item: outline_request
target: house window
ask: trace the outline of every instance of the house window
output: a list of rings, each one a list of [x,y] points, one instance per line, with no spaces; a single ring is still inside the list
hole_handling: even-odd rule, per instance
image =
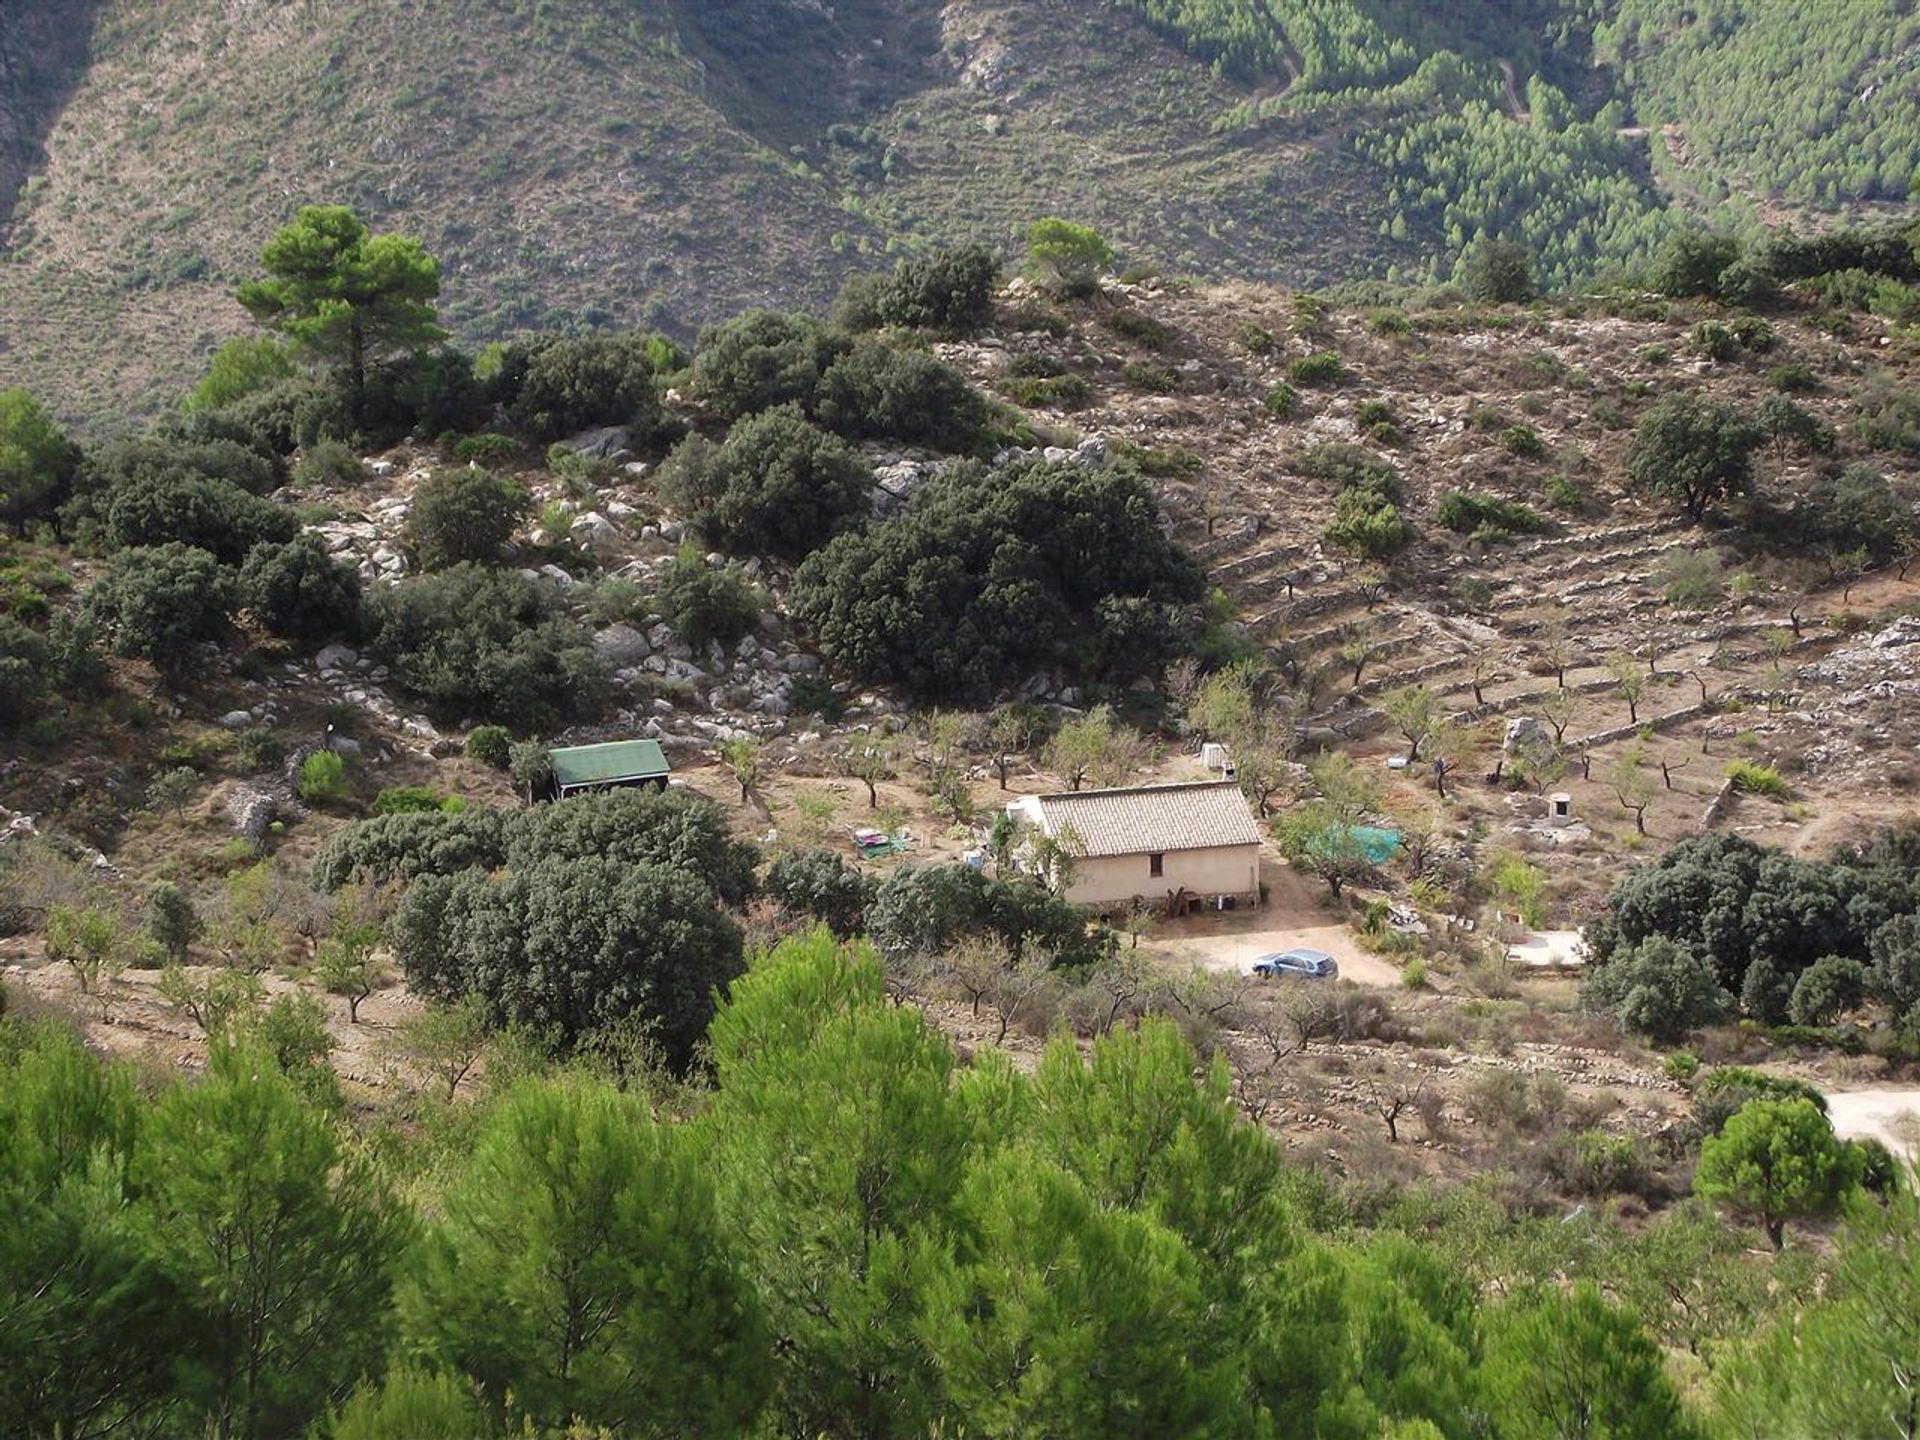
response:
[[[1162,878],[1164,869],[1164,855],[1160,853],[1149,854],[1149,872],[1151,878]]]

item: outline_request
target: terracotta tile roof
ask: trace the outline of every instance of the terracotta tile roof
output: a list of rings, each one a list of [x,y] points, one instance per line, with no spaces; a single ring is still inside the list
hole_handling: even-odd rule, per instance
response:
[[[1035,796],[1046,832],[1057,838],[1069,826],[1080,839],[1079,852],[1089,857],[1123,855],[1258,844],[1263,837],[1244,796],[1234,781],[1176,784]]]

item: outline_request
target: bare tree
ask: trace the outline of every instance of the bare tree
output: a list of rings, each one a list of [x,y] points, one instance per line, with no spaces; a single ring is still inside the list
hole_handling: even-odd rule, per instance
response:
[[[1026,954],[997,976],[986,997],[997,1013],[999,1023],[994,1042],[996,1046],[1004,1043],[1011,1025],[1030,1004],[1057,984],[1051,955],[1035,951]]]
[[[1357,1077],[1365,1105],[1384,1122],[1391,1143],[1398,1143],[1398,1125],[1400,1118],[1407,1110],[1419,1108],[1428,1087],[1428,1077],[1422,1073],[1417,1080],[1409,1077],[1404,1071],[1389,1072],[1383,1061],[1379,1066],[1361,1072]]]
[[[933,974],[948,983],[969,1002],[971,1014],[977,1018],[981,1003],[995,988],[1014,961],[1012,951],[1000,937],[991,935],[965,937],[938,958],[933,965]]]

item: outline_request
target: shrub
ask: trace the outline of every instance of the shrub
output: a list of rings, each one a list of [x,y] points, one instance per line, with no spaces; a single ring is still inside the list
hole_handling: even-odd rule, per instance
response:
[[[935,250],[924,256],[904,258],[872,295],[872,308],[876,322],[959,335],[973,333],[991,318],[993,293],[1000,279],[1000,264],[994,255],[982,246],[972,245]]]
[[[1092,227],[1054,217],[1035,222],[1028,231],[1028,270],[1034,277],[1067,295],[1084,296],[1097,290],[1100,277],[1113,265],[1114,253],[1107,241]]]
[[[1731,359],[1738,353],[1739,345],[1734,334],[1727,326],[1716,321],[1707,320],[1695,325],[1689,335],[1689,346],[1698,354],[1711,361],[1722,362]]]
[[[1666,396],[1640,421],[1626,459],[1628,476],[1643,490],[1678,501],[1690,516],[1698,521],[1715,503],[1745,492],[1751,485],[1751,455],[1762,435],[1750,419],[1730,405],[1686,393]]]
[[[1740,258],[1740,245],[1736,239],[1711,234],[1701,230],[1681,230],[1671,235],[1660,251],[1648,274],[1649,287],[1669,297],[1681,298],[1720,295],[1721,275]]]
[[[1821,388],[1820,383],[1808,366],[1799,362],[1772,367],[1768,373],[1769,382],[1775,390],[1789,394],[1804,394],[1817,392]]]
[[[334,802],[345,798],[347,792],[346,769],[343,757],[333,751],[320,751],[310,755],[302,762],[297,787],[300,798],[310,803]]]
[[[208,552],[225,564],[239,563],[257,544],[287,542],[300,528],[293,513],[228,481],[196,475],[140,474],[117,483],[109,494],[105,514],[105,539],[114,548],[154,547],[177,543]]]
[[[1376,559],[1386,559],[1404,549],[1413,537],[1412,528],[1395,505],[1375,490],[1353,486],[1341,492],[1336,503],[1335,515],[1323,532],[1324,541],[1332,547]]]
[[[283,545],[259,545],[248,557],[240,573],[238,591],[241,601],[271,633],[309,642],[350,634],[357,628],[361,601],[361,580],[354,566],[331,557],[315,535],[303,534]]]
[[[146,932],[161,955],[174,962],[184,962],[188,949],[199,928],[199,922],[189,898],[179,886],[169,881],[159,881],[148,890],[144,903]]]
[[[1398,501],[1401,496],[1401,480],[1392,464],[1360,446],[1341,442],[1331,442],[1316,445],[1301,453],[1295,462],[1297,468],[1308,475],[1344,488],[1367,489],[1387,500]]]
[[[1865,998],[1866,968],[1856,959],[1836,955],[1821,958],[1802,972],[1794,985],[1788,1008],[1789,1019],[1798,1026],[1822,1026],[1830,1024],[1840,1015],[1858,1007]]]
[[[312,885],[330,893],[349,885],[388,885],[432,874],[453,874],[466,869],[495,870],[505,862],[509,813],[480,807],[461,812],[405,812],[349,824],[334,832],[316,852],[311,871]]]
[[[634,1015],[649,1023],[672,1064],[687,1065],[712,1015],[715,995],[743,971],[739,925],[715,907],[711,890],[692,874],[663,866],[591,857],[543,860],[495,879],[473,869],[449,876],[425,876],[409,886],[389,927],[393,950],[411,986],[428,997],[450,1002],[477,995],[494,1022],[552,1028],[563,1040],[575,1040]]]
[[[516,422],[537,440],[552,441],[594,426],[624,426],[635,443],[647,443],[659,430],[664,419],[653,375],[651,337],[630,333],[547,339],[532,347],[510,410]]]
[[[1447,491],[1442,497],[1436,509],[1435,518],[1445,528],[1461,533],[1472,533],[1489,527],[1515,533],[1533,533],[1545,528],[1545,522],[1538,512],[1525,504],[1482,492]]]
[[[462,437],[455,442],[452,452],[454,458],[461,463],[485,467],[511,461],[519,457],[523,448],[519,441],[508,435],[484,432]]]
[[[999,391],[1018,404],[1031,408],[1054,408],[1071,411],[1085,405],[1091,397],[1091,387],[1080,376],[1067,372],[1064,366],[1045,357],[1017,357],[997,384]]]
[[[1276,341],[1273,332],[1265,326],[1253,321],[1248,321],[1242,325],[1240,333],[1241,341],[1250,353],[1257,355],[1266,355],[1274,349]]]
[[[516,574],[468,564],[376,591],[368,607],[374,646],[392,668],[395,680],[445,716],[480,715],[524,730],[597,714],[607,696],[607,670],[592,648],[589,636],[555,606],[547,591]]]
[[[877,339],[862,339],[825,369],[812,404],[821,424],[849,438],[886,437],[954,452],[970,451],[981,443],[991,419],[986,401],[956,370],[930,355],[918,351],[897,349]]]
[[[1155,349],[1162,348],[1172,339],[1172,332],[1162,322],[1140,311],[1132,309],[1119,309],[1105,316],[1104,324],[1115,334]]]
[[[442,810],[444,806],[442,794],[428,786],[401,786],[382,789],[370,807],[373,814],[377,816],[404,813],[417,813]]]
[[[1695,1128],[1704,1136],[1718,1135],[1729,1119],[1752,1100],[1807,1100],[1824,1113],[1827,1107],[1825,1099],[1813,1085],[1801,1080],[1772,1075],[1743,1066],[1721,1066],[1711,1070],[1695,1084],[1693,1096],[1693,1116]]]
[[[1180,642],[1172,608],[1197,602],[1205,591],[1198,568],[1162,533],[1154,494],[1134,469],[1123,462],[1095,472],[1073,463],[1034,461],[991,472],[975,464],[950,467],[921,489],[903,514],[836,538],[802,563],[792,592],[795,609],[829,655],[864,680],[898,683],[926,698],[984,697],[1046,665],[1098,676],[1111,685],[1154,672]]]
[[[1295,359],[1288,365],[1288,379],[1295,386],[1306,388],[1322,387],[1338,383],[1344,377],[1344,367],[1338,355],[1331,352],[1320,352]]]
[[[1509,453],[1524,458],[1539,458],[1545,454],[1547,447],[1537,431],[1522,422],[1505,427],[1499,434],[1500,445]]]
[[[1368,311],[1366,317],[1368,328],[1377,334],[1395,337],[1406,337],[1413,333],[1412,321],[1405,311],[1397,307],[1379,307]]]
[[[124,551],[113,557],[105,574],[85,596],[85,616],[109,635],[116,653],[148,659],[160,669],[180,672],[192,663],[192,647],[223,636],[235,599],[233,579],[209,552],[175,542],[156,547]]]
[[[207,373],[189,394],[182,406],[188,413],[220,409],[294,377],[297,372],[292,356],[279,341],[269,336],[236,336],[226,341],[213,356]]]
[[[308,449],[294,467],[292,477],[294,483],[302,487],[319,486],[348,486],[360,483],[366,476],[365,468],[352,448],[337,440],[323,440]]]
[[[1733,1000],[1720,986],[1711,966],[1683,947],[1663,937],[1650,937],[1631,949],[1616,953],[1589,972],[1582,988],[1583,1004],[1613,1014],[1625,1028],[1664,1043],[1677,1041],[1689,1030],[1719,1021],[1731,1011]]]
[[[1468,299],[1483,303],[1524,303],[1534,298],[1536,287],[1534,254],[1527,245],[1483,235],[1476,239],[1462,254],[1455,268],[1453,280]]]
[[[1755,762],[1736,760],[1728,765],[1726,772],[1736,792],[1776,799],[1789,799],[1792,791],[1784,778],[1772,767]]]
[[[997,936],[1016,958],[1031,950],[1050,956],[1056,966],[1075,967],[1094,964],[1105,950],[1106,937],[1089,930],[1087,914],[1029,880],[989,878],[965,865],[903,866],[885,878],[867,914],[867,926],[874,943],[889,957],[932,956],[946,951],[965,938],[982,935]]]
[[[1179,376],[1170,368],[1139,361],[1128,361],[1123,368],[1123,377],[1130,383],[1141,389],[1152,393],[1163,394],[1171,393],[1179,388]]]
[[[766,891],[789,917],[810,917],[826,923],[838,936],[849,937],[863,932],[866,913],[879,888],[873,878],[848,865],[839,855],[824,848],[785,855],[775,861],[767,876]]]
[[[796,559],[812,551],[866,510],[874,477],[848,443],[808,424],[798,407],[786,404],[739,422],[719,448],[697,435],[681,443],[663,467],[659,482],[662,498],[730,548],[770,552]]]
[[[1276,384],[1267,391],[1263,401],[1265,408],[1278,418],[1291,419],[1299,413],[1300,403],[1298,391],[1290,384],[1283,382]]]
[[[684,544],[661,578],[657,598],[663,616],[678,639],[697,649],[711,643],[732,644],[747,634],[759,616],[762,601],[749,580],[733,566],[709,566],[696,547]]]
[[[511,739],[509,732],[502,727],[494,725],[483,725],[474,728],[468,735],[464,747],[466,755],[494,769],[506,769]]]
[[[407,542],[418,564],[427,569],[441,569],[467,562],[495,563],[514,532],[531,513],[531,497],[526,487],[517,481],[475,468],[436,471],[418,485],[407,523]]]
[[[1569,1135],[1553,1147],[1548,1167],[1571,1193],[1597,1199],[1613,1195],[1645,1193],[1651,1181],[1651,1167],[1642,1146],[1634,1137],[1590,1129]]]
[[[850,348],[852,342],[809,317],[766,311],[751,311],[703,333],[697,346],[692,379],[694,391],[721,417],[730,420],[789,402],[811,402],[828,367]]]
[[[1913,508],[1875,467],[1851,464],[1837,476],[1823,474],[1810,481],[1796,498],[1787,521],[1787,538],[1797,545],[1837,556],[1861,551],[1872,564],[1885,564],[1907,553],[1915,541]]]

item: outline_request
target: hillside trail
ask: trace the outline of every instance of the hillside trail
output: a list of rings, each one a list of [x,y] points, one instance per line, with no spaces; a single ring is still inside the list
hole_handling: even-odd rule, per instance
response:
[[[1502,74],[1507,99],[1514,118],[1519,124],[1530,125],[1532,117],[1529,109],[1525,106],[1518,90],[1516,74],[1513,64],[1507,58],[1499,58],[1496,62]]]

